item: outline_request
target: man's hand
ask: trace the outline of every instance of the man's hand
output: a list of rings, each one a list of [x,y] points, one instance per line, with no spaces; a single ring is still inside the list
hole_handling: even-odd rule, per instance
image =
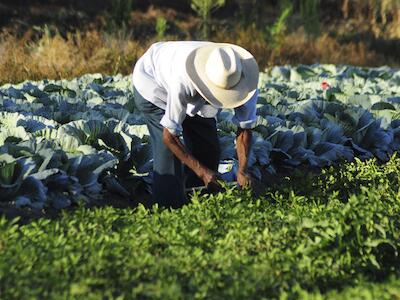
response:
[[[246,172],[242,171],[238,171],[237,176],[237,180],[238,184],[242,187],[250,187],[251,185],[251,175]]]
[[[202,175],[200,176],[204,183],[206,187],[206,189],[213,193],[214,192],[218,192],[222,190],[222,187],[218,181],[218,180],[222,180],[218,174],[218,173],[215,172],[209,169],[204,168]]]
[[[166,129],[164,129],[163,134],[163,139],[164,143],[178,159],[192,170],[201,179],[202,179],[207,189],[211,192],[215,192],[223,189],[217,181],[219,178],[217,173],[209,169],[204,166],[194,157],[188,152],[177,136],[173,135]]]
[[[218,181],[217,174],[210,169],[204,168],[201,172],[200,178],[202,179],[206,187],[208,187],[209,184],[212,183],[218,184],[217,179]]]

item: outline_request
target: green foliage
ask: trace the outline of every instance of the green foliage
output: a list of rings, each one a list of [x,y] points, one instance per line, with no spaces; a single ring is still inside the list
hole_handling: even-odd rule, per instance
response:
[[[14,85],[7,84],[0,88],[0,153],[6,153],[22,167],[34,166],[32,173],[14,172],[4,182],[14,182],[0,198],[18,206],[39,204],[43,207],[51,206],[59,208],[66,207],[77,201],[82,194],[91,197],[107,190],[122,196],[134,195],[137,188],[132,182],[146,186],[151,185],[152,154],[148,131],[142,117],[133,106],[133,94],[129,76],[103,76],[99,74],[90,74],[71,80],[33,82],[29,81]],[[376,156],[380,161],[387,161],[391,155],[400,149],[400,122],[399,85],[399,71],[386,67],[368,69],[349,66],[317,65],[310,66],[300,65],[295,67],[285,66],[275,67],[260,75],[260,90],[257,108],[258,119],[253,133],[252,146],[248,165],[253,176],[261,180],[285,170],[306,167],[322,168],[358,158],[365,160]],[[232,122],[233,110],[224,110],[218,116],[218,128],[221,150],[221,160],[233,161],[232,170],[237,166],[235,146],[236,125]],[[226,171],[223,175],[226,180],[235,181],[235,171]],[[11,165],[5,168],[11,171]]]
[[[260,5],[261,1],[259,0],[236,0],[237,5],[238,3],[239,8],[237,12],[236,13],[238,16],[242,25],[246,27],[252,24],[258,24],[259,17],[261,14],[260,9]]]
[[[393,277],[384,283],[370,283],[364,282],[354,287],[348,287],[341,291],[332,291],[325,295],[324,295],[326,299],[338,300],[355,299],[376,299],[387,300],[400,299],[400,280]],[[320,293],[316,293],[314,297],[322,295]]]
[[[150,211],[141,206],[135,209],[117,209],[110,207],[91,209],[80,208],[72,213],[63,212],[58,220],[39,220],[23,225],[0,218],[0,290],[4,299],[53,298],[86,299],[110,298],[193,299],[294,299],[312,297],[345,298],[360,292],[388,299],[399,295],[400,207],[399,181],[400,159],[394,156],[387,164],[381,165],[372,160],[365,162],[358,161],[344,165],[339,169],[330,169],[319,175],[301,172],[286,178],[282,185],[267,188],[264,196],[254,199],[249,191],[230,188],[223,194],[194,196],[191,204],[177,210],[164,210],[154,206]]]
[[[204,39],[208,39],[210,35],[211,17],[212,12],[221,7],[225,4],[225,0],[191,0],[191,6],[192,8],[197,14],[201,19],[201,38]]]
[[[291,15],[293,10],[293,6],[291,2],[289,1],[282,1],[281,7],[281,11],[280,15],[273,25],[271,27],[267,27],[267,38],[271,46],[271,48],[279,51],[285,39],[285,36],[287,28],[287,21],[290,16]]]
[[[110,10],[108,16],[108,24],[107,24],[109,31],[113,31],[117,29],[124,28],[126,28],[130,21],[131,13],[131,12],[133,8],[133,0],[114,0],[110,1]]]
[[[319,12],[319,6],[320,0],[301,0],[300,3],[300,12],[302,19],[304,27],[307,33],[312,36],[316,36],[318,35],[320,31]]]
[[[157,39],[159,40],[164,39],[166,31],[168,28],[167,20],[163,17],[158,17],[156,20],[156,27],[155,27],[157,35]]]

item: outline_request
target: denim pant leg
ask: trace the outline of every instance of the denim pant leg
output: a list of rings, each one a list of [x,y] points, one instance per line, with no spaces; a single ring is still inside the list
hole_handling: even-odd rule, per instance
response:
[[[182,125],[183,129],[183,137],[187,148],[191,153],[201,164],[214,171],[218,170],[220,151],[219,139],[218,138],[215,118],[204,118],[197,115],[191,117],[187,115]],[[204,182],[190,169],[185,166],[186,182],[186,187],[204,186]]]
[[[165,111],[145,99],[134,89],[134,99],[136,108],[143,114],[146,124],[149,130],[154,162],[153,163],[153,184],[152,188],[154,201],[165,207],[178,208],[188,202],[185,192],[183,178],[183,167],[181,163],[166,146],[163,141],[163,127],[160,123]]]

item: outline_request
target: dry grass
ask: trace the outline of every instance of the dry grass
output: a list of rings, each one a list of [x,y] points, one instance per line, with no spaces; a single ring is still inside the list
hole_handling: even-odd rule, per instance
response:
[[[96,31],[91,31],[83,33],[69,34],[65,38],[58,34],[52,36],[46,32],[38,41],[32,42],[29,38],[23,38],[19,39],[13,36],[4,33],[0,41],[0,83],[11,82],[18,82],[26,80],[36,80],[46,78],[52,79],[69,78],[79,76],[86,73],[96,73],[115,74],[119,72],[127,74],[131,71],[137,58],[141,56],[147,47],[147,43],[142,44],[131,39],[103,34]]]
[[[216,35],[215,40],[237,44],[242,46],[249,50],[257,59],[261,68],[272,65],[293,64],[306,64],[321,63],[344,64],[349,64],[365,66],[376,66],[384,64],[393,64],[398,65],[399,62],[393,61],[393,59],[389,58],[370,50],[365,42],[359,42],[339,43],[337,39],[331,37],[328,33],[324,33],[316,39],[310,39],[302,28],[294,32],[287,35],[282,39],[280,47],[272,48],[270,46],[263,37],[263,32],[253,26],[243,29],[238,27],[231,31],[222,31]]]
[[[400,38],[400,0],[395,0],[343,0],[341,9],[345,20],[348,21],[350,17],[357,21],[358,25],[361,25],[369,31],[373,33],[376,38],[396,39]]]
[[[388,60],[384,56],[380,55],[375,52],[368,49],[367,45],[363,42],[353,42],[341,44],[335,39],[330,37],[328,33],[324,33],[319,37],[314,40],[309,40],[301,29],[300,30],[287,36],[282,46],[280,52],[276,55],[276,59],[269,63],[274,64],[278,63],[281,64],[289,63],[296,61],[299,63],[310,64],[318,62],[320,63],[347,64],[367,66],[375,66],[388,63]]]
[[[21,38],[5,33],[0,36],[0,84],[11,82],[20,82],[26,80],[37,80],[45,78],[55,79],[76,77],[86,73],[93,73],[114,74],[118,73],[127,74],[131,72],[136,61],[154,40],[153,36],[144,41],[134,40],[130,35],[123,31],[112,34],[108,34],[94,30],[72,34],[63,37],[59,34],[50,34],[48,30],[44,30],[40,38],[33,41],[32,33],[28,32]],[[350,64],[367,66],[388,65],[399,65],[399,62],[370,50],[365,42],[356,42],[340,43],[326,32],[316,39],[309,39],[302,28],[285,36],[281,41],[279,47],[272,48],[265,40],[264,32],[254,26],[244,28],[239,26],[232,28],[218,31],[211,40],[222,42],[228,42],[240,45],[251,51],[258,61],[261,70],[267,66],[283,64],[308,64],[317,63]],[[166,39],[176,39],[176,36],[167,36]]]

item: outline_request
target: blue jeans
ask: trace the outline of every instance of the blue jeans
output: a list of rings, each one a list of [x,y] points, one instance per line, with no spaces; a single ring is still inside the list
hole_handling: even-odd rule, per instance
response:
[[[182,164],[166,146],[163,141],[163,131],[164,127],[160,124],[161,119],[164,115],[165,111],[143,98],[134,87],[134,101],[136,109],[142,113],[150,134],[150,141],[152,145],[153,159],[153,184],[152,189],[154,201],[165,207],[169,207],[176,208],[180,207],[188,202],[184,188],[204,185],[203,181],[191,170]],[[187,115],[182,124],[183,130],[183,138],[186,149],[203,165],[212,170],[217,171],[219,162],[220,150],[216,126],[216,120],[213,118],[203,118],[197,115],[191,117]]]

